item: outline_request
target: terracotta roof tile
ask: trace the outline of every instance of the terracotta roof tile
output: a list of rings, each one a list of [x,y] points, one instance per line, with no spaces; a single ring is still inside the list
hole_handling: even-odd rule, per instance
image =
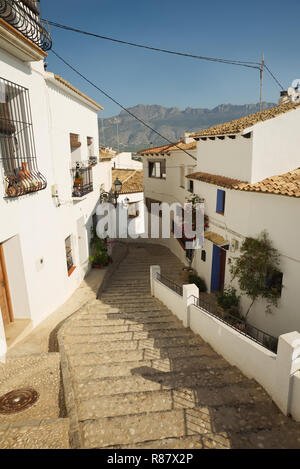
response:
[[[248,183],[242,183],[236,184],[233,188],[237,190],[268,193],[271,194],[285,195],[291,197],[300,197],[300,168],[294,170],[284,174],[270,177],[263,180],[259,182],[250,184]]]
[[[195,138],[209,136],[223,135],[232,134],[237,134],[250,127],[261,122],[274,118],[285,113],[293,110],[299,108],[300,103],[288,102],[266,110],[245,116],[241,118],[228,122],[211,127],[198,132],[189,133],[189,137]]]
[[[179,142],[174,143],[146,149],[139,151],[138,154],[145,155],[166,154],[170,154],[171,151],[188,150],[196,149],[197,142],[195,141],[188,143],[184,143],[183,141],[179,141]]]
[[[117,178],[123,183],[121,194],[127,194],[139,192],[143,192],[143,171],[141,170],[114,169],[112,171],[112,176],[113,182]]]
[[[242,181],[235,179],[219,175],[211,174],[203,172],[195,172],[186,176],[187,178],[204,182],[217,185],[222,187],[229,188],[235,188],[238,184],[242,182]]]

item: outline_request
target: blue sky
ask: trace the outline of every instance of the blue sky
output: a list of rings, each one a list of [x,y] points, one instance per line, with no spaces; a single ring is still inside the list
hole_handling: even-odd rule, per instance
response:
[[[201,55],[238,60],[260,61],[263,52],[267,64],[286,89],[295,78],[300,78],[299,49],[299,22],[297,11],[278,0],[254,0],[247,2],[232,0],[216,0],[214,2],[167,0],[41,0],[42,17],[53,21],[124,40]],[[211,108],[223,103],[241,104],[259,102],[259,72],[255,70],[206,62],[143,50],[81,35],[51,27],[54,49],[84,74],[127,107],[139,104],[158,104],[169,107],[192,108],[204,107]],[[77,76],[49,52],[48,70],[61,75],[105,107],[102,117],[118,114],[120,109]],[[264,82],[264,101],[277,102],[280,89],[266,74]]]

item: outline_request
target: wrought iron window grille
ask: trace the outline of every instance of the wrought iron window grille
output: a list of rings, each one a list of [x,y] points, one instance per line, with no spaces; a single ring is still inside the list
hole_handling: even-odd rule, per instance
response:
[[[93,176],[92,167],[89,163],[81,162],[82,163],[77,162],[75,168],[71,169],[73,183],[73,187],[72,196],[76,198],[84,196],[93,191]]]
[[[0,77],[0,157],[5,184],[5,198],[11,198],[18,197],[26,194],[42,190],[46,188],[47,184],[45,177],[39,171],[37,164],[29,94],[29,90],[19,85],[4,79]]]
[[[39,16],[37,9],[34,7],[30,7],[30,2],[26,1],[4,0],[0,0],[0,17],[16,29],[28,39],[43,50],[48,52],[52,47],[52,40],[50,34],[45,27]]]

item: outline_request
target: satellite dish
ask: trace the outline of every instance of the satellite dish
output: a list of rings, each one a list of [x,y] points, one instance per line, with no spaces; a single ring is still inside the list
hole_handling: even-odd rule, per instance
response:
[[[296,91],[294,87],[289,87],[288,90],[288,95],[290,96],[294,96],[296,93]]]

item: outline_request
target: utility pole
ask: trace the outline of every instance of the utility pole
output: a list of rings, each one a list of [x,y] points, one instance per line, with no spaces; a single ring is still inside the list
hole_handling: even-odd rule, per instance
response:
[[[259,111],[262,111],[262,104],[263,86],[263,81],[264,63],[264,53],[262,56],[262,59],[260,71],[260,98]]]

